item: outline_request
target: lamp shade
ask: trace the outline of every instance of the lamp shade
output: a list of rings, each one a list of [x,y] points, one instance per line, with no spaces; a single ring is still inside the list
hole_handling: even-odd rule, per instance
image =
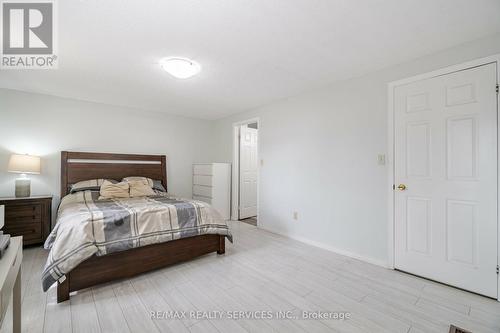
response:
[[[15,155],[11,155],[8,166],[8,172],[28,174],[40,174],[40,157],[28,155],[19,155],[13,154]]]

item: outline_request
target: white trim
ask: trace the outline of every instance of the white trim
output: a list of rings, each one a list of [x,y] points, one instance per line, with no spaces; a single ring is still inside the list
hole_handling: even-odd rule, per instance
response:
[[[152,161],[130,160],[107,160],[87,159],[68,159],[67,162],[70,163],[82,163],[103,164],[161,164],[161,161]]]
[[[500,54],[496,54],[498,55],[494,55],[466,62],[445,67],[440,69],[425,73],[406,78],[388,83],[389,88],[419,81],[438,76],[444,75],[455,72],[460,71],[479,66],[500,61]]]
[[[239,221],[239,195],[238,197],[239,189],[239,151],[238,147],[239,143],[239,126],[233,124],[233,164],[231,180],[232,184],[231,197],[232,206],[231,204],[231,220]]]
[[[385,268],[387,268],[387,264],[385,260],[383,260],[367,256],[360,255],[356,253],[349,251],[336,248],[326,244],[298,236],[293,235],[284,233],[281,232],[268,227],[259,226],[260,229],[288,238],[319,248],[344,256],[358,260]]]
[[[388,244],[387,248],[388,250],[388,258],[387,267],[394,270],[394,243],[395,239],[394,232],[394,199],[395,199],[393,187],[395,183],[394,176],[394,112],[394,105],[393,94],[394,86],[393,88],[389,82],[388,95],[388,138],[387,142],[388,146],[387,151],[387,160],[388,172],[387,179],[388,185],[387,187],[388,193]]]
[[[500,94],[497,93],[497,231],[498,235],[497,242],[497,270],[500,265],[500,223],[499,217],[500,197],[499,193],[500,185],[500,150],[499,152],[500,146],[500,135],[499,137],[500,125],[499,113],[500,107]],[[497,55],[496,65],[497,73],[497,87],[500,83],[500,55]],[[497,274],[497,301],[500,301],[500,274]]]
[[[387,231],[388,237],[388,258],[387,267],[394,269],[394,255],[395,251],[394,246],[395,239],[394,230],[395,223],[394,218],[394,191],[392,187],[394,183],[394,99],[394,91],[395,87],[426,79],[472,68],[492,63],[497,63],[497,83],[500,83],[500,54],[498,54],[450,66],[430,72],[399,80],[388,83],[388,179],[388,227]],[[497,265],[500,264],[500,229],[498,213],[498,207],[500,207],[500,197],[498,194],[498,189],[500,189],[500,179],[497,185],[497,194],[498,199],[497,208],[497,229],[498,233],[497,244]],[[497,300],[500,301],[500,274],[497,277]],[[497,114],[498,128],[500,131],[500,121],[498,113],[500,102],[497,94]],[[500,153],[497,152],[498,161],[497,168],[498,166],[497,174],[500,174]],[[500,147],[500,135],[497,139],[497,148]]]
[[[259,225],[259,210],[260,204],[259,200],[260,176],[260,159],[261,135],[260,137],[261,130],[261,126],[260,119],[257,117],[238,122],[232,123],[233,133],[233,162],[232,175],[231,214],[231,220],[238,221],[239,219],[239,150],[239,127],[246,124],[257,123],[258,127],[257,155],[258,159],[257,178],[257,225]]]

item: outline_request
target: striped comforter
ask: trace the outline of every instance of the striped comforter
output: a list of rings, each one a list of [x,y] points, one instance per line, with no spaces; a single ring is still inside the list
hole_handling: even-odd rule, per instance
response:
[[[95,254],[99,256],[151,244],[160,243],[182,238],[205,234],[217,234],[226,236],[232,242],[232,237],[227,225],[217,212],[208,204],[200,201],[180,199],[158,191],[156,196],[106,200],[98,200],[99,192],[84,191],[68,195],[64,197],[59,208],[56,226],[46,240],[44,247],[50,251],[42,276],[42,285],[44,291],[83,261]]]

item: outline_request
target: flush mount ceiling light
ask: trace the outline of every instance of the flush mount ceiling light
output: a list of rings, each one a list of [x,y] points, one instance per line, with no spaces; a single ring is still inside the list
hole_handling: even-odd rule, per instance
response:
[[[196,62],[190,59],[181,57],[167,57],[160,60],[160,66],[167,72],[174,77],[182,79],[186,79],[195,75],[199,73],[202,67]]]

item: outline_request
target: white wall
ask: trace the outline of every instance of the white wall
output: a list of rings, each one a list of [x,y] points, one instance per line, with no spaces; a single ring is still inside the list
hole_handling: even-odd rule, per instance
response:
[[[6,172],[10,153],[28,153],[42,157],[42,174],[30,176],[32,180],[32,194],[53,194],[56,198],[54,206],[58,203],[60,177],[60,150],[152,154],[166,154],[169,191],[185,197],[191,197],[192,187],[192,162],[210,161],[210,139],[212,132],[212,122],[106,105],[3,89],[0,89],[0,196],[14,196],[14,180],[18,175]]]
[[[500,52],[500,35],[462,45],[456,48],[354,79],[338,83],[244,113],[216,121],[214,130],[216,151],[215,160],[223,162],[232,162],[232,123],[255,117],[260,117],[259,140],[259,155],[265,162],[260,171],[259,210],[259,224],[264,228],[349,254],[380,264],[387,263],[387,167],[377,165],[377,154],[387,152],[387,83],[399,79]],[[292,220],[293,211],[299,211],[299,221]]]
[[[265,162],[260,171],[259,222],[262,227],[382,264],[387,260],[387,167],[377,165],[376,156],[387,151],[387,82],[500,52],[500,34],[358,78],[338,83],[247,112],[213,122],[41,95],[0,89],[0,196],[13,196],[15,175],[6,172],[8,157],[12,152],[38,155],[42,157],[42,174],[32,176],[32,194],[54,194],[58,203],[61,150],[72,150],[105,152],[167,154],[168,160],[169,191],[186,197],[191,197],[191,163],[196,162],[232,162],[232,123],[255,117],[260,117],[260,156]],[[293,211],[299,211],[299,221],[292,220]]]

